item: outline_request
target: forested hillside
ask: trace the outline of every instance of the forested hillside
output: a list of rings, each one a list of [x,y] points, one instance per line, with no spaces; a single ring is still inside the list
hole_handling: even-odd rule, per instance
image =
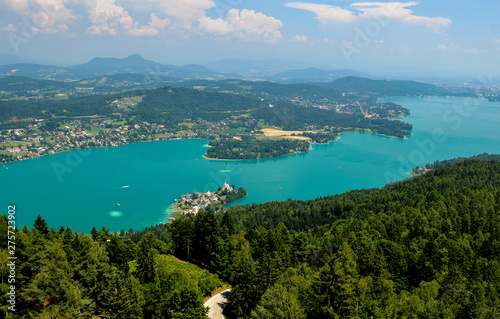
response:
[[[496,154],[492,154],[484,153],[471,157],[472,158],[460,157],[456,158],[447,160],[440,161],[438,160],[431,164],[430,163],[425,166],[430,169],[435,169],[449,166],[461,162],[466,161],[470,159],[475,159],[485,161],[500,161],[500,155]]]
[[[317,83],[317,85],[326,86],[344,92],[358,92],[371,93],[389,96],[403,96],[426,95],[436,95],[447,94],[446,90],[439,88],[434,85],[430,84],[412,81],[392,80],[393,81],[383,80],[375,80],[352,76],[347,76],[331,82],[321,83]]]
[[[74,232],[68,227],[59,229],[49,228],[43,219],[39,216],[30,231],[26,226],[15,234],[15,282],[6,283],[12,268],[6,262],[9,255],[7,248],[7,218],[1,214],[0,231],[2,235],[0,272],[4,279],[0,285],[2,298],[0,308],[3,315],[11,304],[7,303],[11,285],[15,285],[15,312],[9,311],[7,318],[136,318],[205,318],[206,311],[203,306],[203,300],[217,288],[224,289],[225,285],[217,276],[195,266],[164,255],[169,249],[165,242],[154,238],[155,231],[146,233],[137,244],[130,240],[111,234],[103,227],[100,232],[93,228],[90,235]]]
[[[365,117],[361,114],[357,115],[351,114],[337,113],[316,108],[307,108],[296,106],[290,103],[284,102],[279,102],[272,108],[261,108],[254,112],[255,119],[263,120],[267,123],[281,127],[287,130],[292,130],[301,129],[310,125],[321,127],[331,125],[333,122],[337,128],[364,129],[369,129],[376,133],[403,138],[412,134],[409,131],[413,129],[413,125],[397,120],[382,119],[372,120]]]
[[[233,316],[272,317],[280,312],[302,314],[296,318],[498,318],[500,314],[500,162],[467,161],[456,165],[433,171],[421,177],[411,179],[383,189],[361,190],[305,202],[290,201],[234,208],[229,211],[237,222],[238,228],[247,230],[245,237],[249,242],[242,248],[236,261],[235,278],[242,274],[235,282],[229,309]],[[248,281],[242,278],[257,278]]]
[[[500,162],[465,161],[456,165],[432,171],[425,175],[379,189],[359,190],[309,201],[286,201],[235,207],[219,217],[220,223],[213,226],[211,234],[217,234],[217,229],[232,229],[232,219],[237,234],[227,238],[216,235],[206,243],[205,257],[195,256],[196,237],[200,230],[197,226],[197,219],[178,219],[171,226],[173,245],[177,256],[207,265],[218,274],[227,278],[233,286],[229,305],[224,312],[230,318],[494,318],[500,317]]]
[[[26,228],[16,233],[18,305],[24,305],[16,315],[69,318],[84,317],[90,313],[109,318],[203,318],[202,298],[214,288],[223,284],[218,277],[228,281],[233,287],[225,315],[230,318],[500,318],[500,163],[469,160],[379,189],[359,190],[313,200],[276,202],[235,207],[216,215],[202,211],[196,216],[178,217],[172,224],[155,226],[147,231],[111,234],[93,229],[90,235],[76,234],[69,229],[51,230],[40,217],[31,231]],[[190,276],[171,266],[161,254],[170,253],[183,260],[193,263],[218,275]],[[5,236],[7,220],[3,217],[1,233]],[[2,255],[7,257],[6,240],[2,244]],[[6,277],[9,269],[4,265],[1,270]],[[2,283],[4,297],[8,287]]]

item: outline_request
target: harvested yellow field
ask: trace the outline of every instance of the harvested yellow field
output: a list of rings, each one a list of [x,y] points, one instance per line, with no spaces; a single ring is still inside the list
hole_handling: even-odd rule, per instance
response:
[[[241,141],[242,139],[242,138],[238,136],[234,136],[233,138],[234,140],[238,140]]]
[[[289,139],[304,140],[311,140],[311,138],[303,136],[283,136],[281,137]]]
[[[265,133],[263,134],[268,137],[283,137],[290,136],[293,134],[312,133],[316,133],[313,131],[287,131],[272,129],[261,129],[261,131]]]

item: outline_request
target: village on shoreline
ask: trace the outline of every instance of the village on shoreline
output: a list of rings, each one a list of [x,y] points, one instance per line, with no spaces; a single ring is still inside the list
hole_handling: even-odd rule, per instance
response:
[[[222,187],[219,186],[217,190],[213,192],[209,190],[205,193],[195,192],[181,195],[180,199],[176,199],[174,204],[172,206],[176,208],[173,216],[169,218],[170,222],[181,216],[191,214],[196,216],[200,210],[211,212],[216,212],[223,209],[224,205],[246,196],[248,192],[242,187],[236,189],[235,185],[229,185],[225,180]]]

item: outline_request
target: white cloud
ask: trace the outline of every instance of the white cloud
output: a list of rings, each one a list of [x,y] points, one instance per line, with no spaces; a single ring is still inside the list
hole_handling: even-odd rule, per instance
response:
[[[199,18],[199,24],[198,29],[203,32],[210,34],[217,35],[226,35],[230,33],[235,32],[234,26],[230,24],[227,20],[224,20],[220,18],[216,19],[212,19],[207,17]]]
[[[118,30],[122,29],[129,30],[133,28],[134,24],[133,18],[129,14],[124,8],[115,4],[115,0],[91,0],[87,1],[89,17],[93,25],[86,30],[90,33],[97,35],[105,34],[114,35],[118,34]]]
[[[12,24],[8,24],[8,25],[1,27],[0,26],[0,31],[15,32],[17,32],[17,28]]]
[[[300,36],[302,35],[296,35],[293,39],[292,37],[292,41],[297,42],[308,43],[308,37],[304,35]]]
[[[307,3],[299,2],[291,2],[284,5],[291,8],[306,10],[315,13],[317,17],[321,22],[334,21],[347,23],[352,22],[356,19],[354,12],[335,6],[320,4]]]
[[[152,13],[151,16],[151,20],[149,24],[150,27],[161,30],[164,30],[167,26],[171,24],[171,21],[167,18],[163,19],[159,19],[155,13]]]
[[[442,44],[438,45],[437,50],[443,52],[457,52],[474,53],[478,53],[481,51],[476,48],[465,48],[457,44],[451,43],[447,44]]]
[[[140,26],[130,15],[128,11],[121,6],[116,5],[115,0],[91,0],[87,2],[89,17],[93,24],[92,26],[87,29],[87,32],[96,35],[108,34],[109,35],[116,35],[122,30],[133,36],[154,36],[171,24],[171,21],[167,18],[163,19],[159,19],[155,13],[152,13],[150,17],[150,21],[148,25]]]
[[[149,25],[145,26],[137,27],[137,23],[134,23],[135,27],[131,29],[126,32],[130,35],[135,36],[153,36],[157,35],[161,31],[165,30],[167,26],[171,25],[171,21],[167,18],[163,19],[163,20],[158,18],[155,13],[151,13],[151,19]]]
[[[215,2],[211,0],[144,0],[139,2],[134,0],[127,0],[136,6],[136,8],[140,8],[146,10],[153,10],[157,13],[159,11],[172,19],[174,23],[171,27],[178,28],[190,29],[201,18],[206,17],[206,10],[210,9],[215,7]]]
[[[0,0],[0,3],[4,3],[17,13],[26,16],[30,22],[35,26],[38,32],[54,33],[59,32],[67,32],[68,30],[67,25],[73,23],[76,19],[71,10],[65,6],[72,0]]]
[[[451,19],[440,17],[435,18],[431,17],[421,16],[414,15],[412,10],[407,8],[416,6],[420,3],[414,2],[363,2],[351,4],[349,9],[345,9],[337,6],[299,2],[285,3],[285,6],[293,8],[300,9],[312,12],[316,14],[319,21],[323,23],[335,22],[338,23],[353,23],[364,19],[383,18],[387,21],[394,20],[402,22],[409,25],[421,25],[426,27],[435,32],[440,32],[448,28],[452,21]]]
[[[439,17],[435,18],[413,15],[413,11],[407,8],[419,5],[419,2],[392,2],[388,3],[378,2],[365,2],[361,3],[354,3],[350,5],[357,10],[362,12],[359,16],[368,18],[385,16],[395,20],[399,20],[411,25],[422,25],[427,27],[434,31],[438,32],[448,28],[452,21],[451,19]]]
[[[438,50],[442,51],[446,51],[450,49],[450,47],[449,46],[444,44],[440,44],[439,46],[438,44]]]
[[[88,33],[96,35],[110,35],[127,34],[133,36],[155,36],[163,32],[182,35],[187,38],[192,35],[209,34],[220,36],[238,38],[248,41],[257,41],[269,43],[277,43],[282,37],[280,30],[283,25],[281,21],[260,12],[245,9],[241,10],[233,9],[229,10],[226,17],[214,18],[207,17],[207,10],[214,8],[217,4],[212,0],[144,0],[139,2],[134,0],[82,0],[86,10],[82,15],[87,15],[92,25],[85,27]],[[37,16],[37,23],[33,23],[34,30],[46,32],[61,33],[68,35],[73,35],[70,31],[70,26],[76,21],[84,21],[81,16],[75,17],[68,7],[70,4],[74,6],[80,2],[76,0],[0,0],[0,4],[5,4],[15,12],[23,14],[30,20],[33,15]],[[151,13],[149,22],[142,23],[136,22],[135,10]],[[14,25],[10,24],[0,28],[4,31],[13,31],[18,28]]]
[[[220,18],[214,19],[207,17],[203,17],[199,19],[199,23],[198,30],[204,33],[220,36],[231,36],[248,41],[258,41],[268,43],[277,43],[282,37],[280,30],[283,25],[281,21],[273,17],[267,16],[260,12],[256,13],[256,11],[244,9],[240,11],[237,9],[230,9],[225,20]]]
[[[398,51],[406,53],[408,53],[412,52],[412,50],[405,46],[400,46],[396,49],[398,49]]]

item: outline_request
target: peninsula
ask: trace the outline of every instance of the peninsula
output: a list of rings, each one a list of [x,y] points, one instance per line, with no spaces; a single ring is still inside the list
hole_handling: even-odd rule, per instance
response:
[[[242,187],[236,189],[235,185],[230,185],[224,180],[224,185],[213,192],[209,190],[205,193],[195,192],[181,195],[180,199],[176,199],[176,203],[174,205],[182,215],[192,214],[195,215],[201,210],[214,213],[222,210],[224,205],[234,201],[239,198],[245,197],[247,195],[247,191]],[[169,218],[169,222],[176,218]]]

